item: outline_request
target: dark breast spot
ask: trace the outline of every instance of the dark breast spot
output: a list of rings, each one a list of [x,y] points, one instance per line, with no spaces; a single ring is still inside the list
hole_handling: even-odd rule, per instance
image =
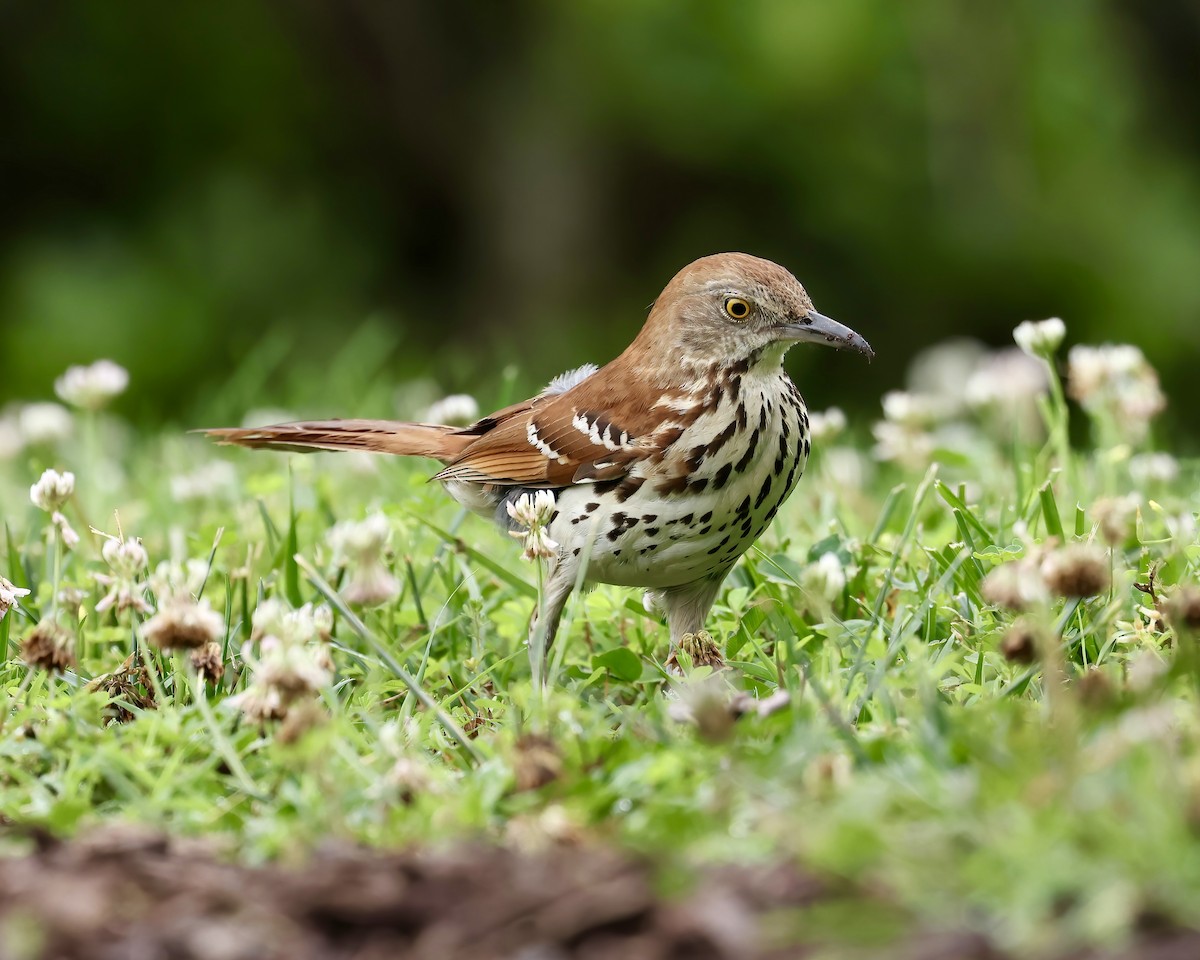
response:
[[[732,471],[733,467],[732,463],[726,463],[717,471],[713,478],[713,485],[714,489],[722,489],[726,484]]]
[[[762,486],[754,502],[754,508],[758,509],[770,494],[772,486],[773,475],[768,475],[764,481]]]
[[[707,551],[707,553],[711,555],[716,553],[730,541],[730,536],[726,535],[717,545]]]
[[[615,491],[618,502],[624,502],[644,484],[644,478],[627,475],[620,482]]]
[[[748,440],[745,452],[736,464],[735,468],[739,474],[745,472],[755,452],[759,436],[759,430],[756,428],[751,434]]]

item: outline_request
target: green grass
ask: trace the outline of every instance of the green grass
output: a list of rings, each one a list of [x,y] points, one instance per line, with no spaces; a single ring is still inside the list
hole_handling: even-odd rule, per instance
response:
[[[935,454],[907,467],[871,461],[865,428],[818,445],[806,476],[772,528],[731,575],[708,623],[729,668],[694,668],[681,682],[665,671],[666,632],[633,591],[605,586],[571,600],[545,689],[534,688],[524,637],[539,578],[512,540],[464,513],[427,479],[430,463],[271,455],[218,449],[178,431],[139,435],[114,418],[78,419],[76,437],[0,461],[0,574],[34,592],[2,621],[4,713],[0,733],[0,813],[68,835],[113,817],[152,823],[182,834],[222,836],[246,860],[295,856],[329,836],[383,846],[476,839],[532,845],[580,837],[646,852],[671,872],[699,862],[794,859],[838,882],[884,894],[905,921],[977,928],[1019,950],[1120,941],[1146,913],[1200,924],[1200,735],[1194,638],[1176,634],[1135,586],[1155,566],[1160,600],[1197,581],[1195,470],[1140,486],[1138,520],[1110,551],[1112,587],[1094,598],[1038,601],[1024,616],[1043,644],[1039,662],[1009,662],[999,649],[1015,615],[984,600],[983,578],[1056,538],[1096,542],[1097,500],[1134,490],[1128,447],[1078,448],[1062,463],[1067,409],[1058,393],[1042,405],[1050,429],[1027,440],[965,413],[952,431],[929,427]],[[84,688],[145,647],[140,613],[97,614],[102,541],[87,526],[117,534],[116,510],[124,536],[142,538],[151,563],[202,561],[205,597],[224,618],[225,678],[206,691],[182,656],[150,651],[140,695],[154,694],[155,709],[122,699],[134,719],[113,723],[110,696]],[[224,702],[251,680],[243,656],[253,610],[265,598],[331,605],[333,680],[283,723],[250,724]],[[61,676],[26,667],[18,642],[53,607],[55,540],[25,491],[49,465],[77,472],[77,494],[64,511],[83,541],[62,558],[60,620],[76,638],[79,664]],[[402,591],[396,603],[353,611],[337,594],[348,582],[326,538],[333,525],[379,509],[390,519],[393,541],[385,563]],[[714,685],[764,698],[782,689],[792,696],[785,710],[697,727],[680,720],[679,702],[724,718]],[[174,502],[170,480],[216,461],[233,464],[229,482],[198,499]],[[820,590],[823,555],[838,556],[845,587]],[[831,924],[831,937],[855,941],[864,924]],[[381,409],[323,411],[313,384],[305,412],[386,413]],[[373,381],[361,391],[375,407],[388,392]],[[865,471],[861,484],[846,478],[847,463]]]

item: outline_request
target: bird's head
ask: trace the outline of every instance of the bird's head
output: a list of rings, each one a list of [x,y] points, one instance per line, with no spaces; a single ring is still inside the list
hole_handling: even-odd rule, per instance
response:
[[[807,292],[792,274],[775,263],[739,252],[706,256],[688,265],[672,279],[655,303],[639,340],[648,341],[642,345],[666,352],[669,361],[699,364],[757,358],[777,363],[792,343],[809,342],[857,351],[870,359],[874,354],[866,340],[851,329],[815,311]]]

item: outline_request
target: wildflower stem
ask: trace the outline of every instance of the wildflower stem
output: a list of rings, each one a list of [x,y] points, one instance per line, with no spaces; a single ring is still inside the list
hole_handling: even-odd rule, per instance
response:
[[[316,590],[340,613],[354,632],[372,648],[377,655],[413,694],[424,707],[434,714],[451,738],[457,742],[462,751],[474,765],[482,763],[482,757],[471,743],[466,734],[448,713],[392,655],[388,648],[345,603],[337,592],[312,566],[302,555],[296,555],[295,562]]]
[[[1077,488],[1075,472],[1071,454],[1069,438],[1069,411],[1061,378],[1051,355],[1043,355],[1042,359],[1047,369],[1051,398],[1051,408],[1052,416],[1048,426],[1060,465],[1066,475],[1072,491]]]
[[[54,621],[57,617],[59,599],[62,559],[62,536],[56,524],[51,526],[54,548],[52,587],[52,593],[50,605],[50,619]]]
[[[189,674],[189,679],[194,695],[194,700],[198,709],[211,736],[215,748],[227,765],[243,792],[257,799],[265,799],[264,795],[259,789],[243,765],[237,752],[217,722],[208,701],[203,681],[198,682],[194,675]]]

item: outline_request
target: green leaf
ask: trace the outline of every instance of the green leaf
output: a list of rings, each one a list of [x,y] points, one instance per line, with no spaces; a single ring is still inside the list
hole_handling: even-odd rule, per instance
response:
[[[628,682],[633,682],[640,678],[642,673],[642,662],[632,651],[624,647],[619,647],[592,657],[593,669],[607,669],[611,675],[620,680]]]
[[[1048,534],[1063,540],[1064,536],[1062,525],[1050,479],[1039,488],[1039,497],[1043,516]]]
[[[409,514],[427,527],[447,543],[463,553],[476,563],[488,570],[497,577],[527,597],[537,597],[536,587],[515,574],[504,566],[472,547],[464,541],[431,522],[425,518],[415,514]]]
[[[298,540],[294,497],[289,489],[289,523],[283,560],[285,580],[285,592],[289,602],[293,607],[298,608],[302,605],[302,598],[299,584],[300,580],[298,567],[295,559],[298,552]]]

